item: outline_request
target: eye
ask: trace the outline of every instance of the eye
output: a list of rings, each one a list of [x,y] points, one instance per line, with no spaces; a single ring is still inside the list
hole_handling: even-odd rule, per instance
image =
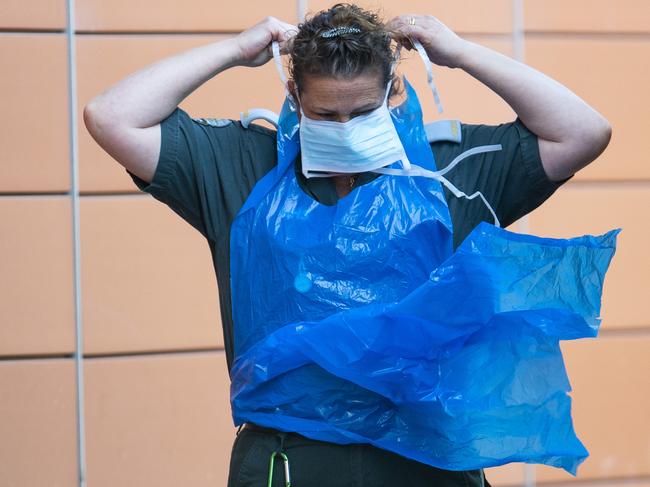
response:
[[[358,112],[354,112],[350,114],[351,118],[367,114],[373,111],[375,109],[369,109],[367,110],[362,111]]]
[[[318,116],[319,119],[328,120],[332,120],[336,118],[336,116],[335,114],[327,113],[321,113],[315,112],[315,115]]]

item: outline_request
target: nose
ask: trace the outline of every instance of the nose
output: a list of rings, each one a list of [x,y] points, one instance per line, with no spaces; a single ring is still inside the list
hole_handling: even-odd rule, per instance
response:
[[[350,115],[339,115],[336,117],[336,121],[342,123],[344,123],[348,121],[352,118]]]

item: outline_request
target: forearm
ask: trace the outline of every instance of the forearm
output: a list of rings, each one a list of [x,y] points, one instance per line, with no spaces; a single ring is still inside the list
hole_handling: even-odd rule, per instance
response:
[[[458,66],[490,88],[507,102],[526,126],[541,139],[559,143],[577,137],[588,137],[592,134],[601,132],[608,123],[603,117],[569,89],[533,68],[476,43],[465,41]]]
[[[201,85],[222,71],[237,64],[239,52],[236,44],[231,38],[195,48],[153,63],[123,79],[94,98],[87,106],[87,110],[107,121],[134,128],[145,128],[155,125],[165,118],[178,106],[180,102]]]

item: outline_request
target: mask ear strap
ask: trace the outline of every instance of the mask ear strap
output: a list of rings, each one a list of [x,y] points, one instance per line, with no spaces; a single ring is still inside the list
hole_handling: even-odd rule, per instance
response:
[[[477,154],[502,150],[502,144],[495,144],[475,147],[464,152],[459,155],[444,169],[437,171],[431,171],[418,166],[414,166],[408,171],[390,168],[381,168],[373,170],[372,172],[396,176],[419,176],[432,178],[439,181],[457,198],[465,198],[469,200],[480,198],[493,217],[495,226],[500,227],[500,222],[495,211],[481,192],[477,191],[469,195],[459,189],[447,179],[444,175],[455,167],[461,161],[470,156]]]
[[[427,74],[427,81],[430,88],[433,94],[435,103],[438,109],[438,113],[442,113],[443,109],[439,95],[438,91],[434,82],[433,77],[432,64],[424,48],[420,42],[416,39],[412,39],[411,42],[418,52],[425,66]]]
[[[398,43],[396,47],[395,54],[395,58],[391,65],[391,70],[390,74],[392,79],[395,72],[397,66],[401,58],[401,55],[402,45]]]
[[[389,97],[392,85],[394,75],[398,64],[401,57],[401,48],[402,48],[401,44],[397,44],[395,55],[395,58],[391,64],[390,69],[389,81],[387,86],[383,103],[386,104]]]
[[[283,68],[280,51],[279,44],[275,39],[271,44],[272,52],[276,68],[279,74],[281,80],[283,84],[286,88],[287,80]]]
[[[287,79],[285,74],[283,68],[279,44],[275,39],[271,45],[274,62],[280,78],[285,90],[285,94],[289,100],[294,101],[292,96],[288,89],[287,84]]]

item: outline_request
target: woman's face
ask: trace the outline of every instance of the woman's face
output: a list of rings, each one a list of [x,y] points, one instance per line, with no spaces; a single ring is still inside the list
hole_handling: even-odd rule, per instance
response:
[[[379,107],[384,99],[386,87],[381,76],[373,72],[365,73],[349,79],[320,76],[305,76],[304,80],[298,95],[300,104],[305,115],[311,119],[341,122],[345,122],[357,116],[365,114]],[[290,81],[290,88],[295,98],[295,84]]]

